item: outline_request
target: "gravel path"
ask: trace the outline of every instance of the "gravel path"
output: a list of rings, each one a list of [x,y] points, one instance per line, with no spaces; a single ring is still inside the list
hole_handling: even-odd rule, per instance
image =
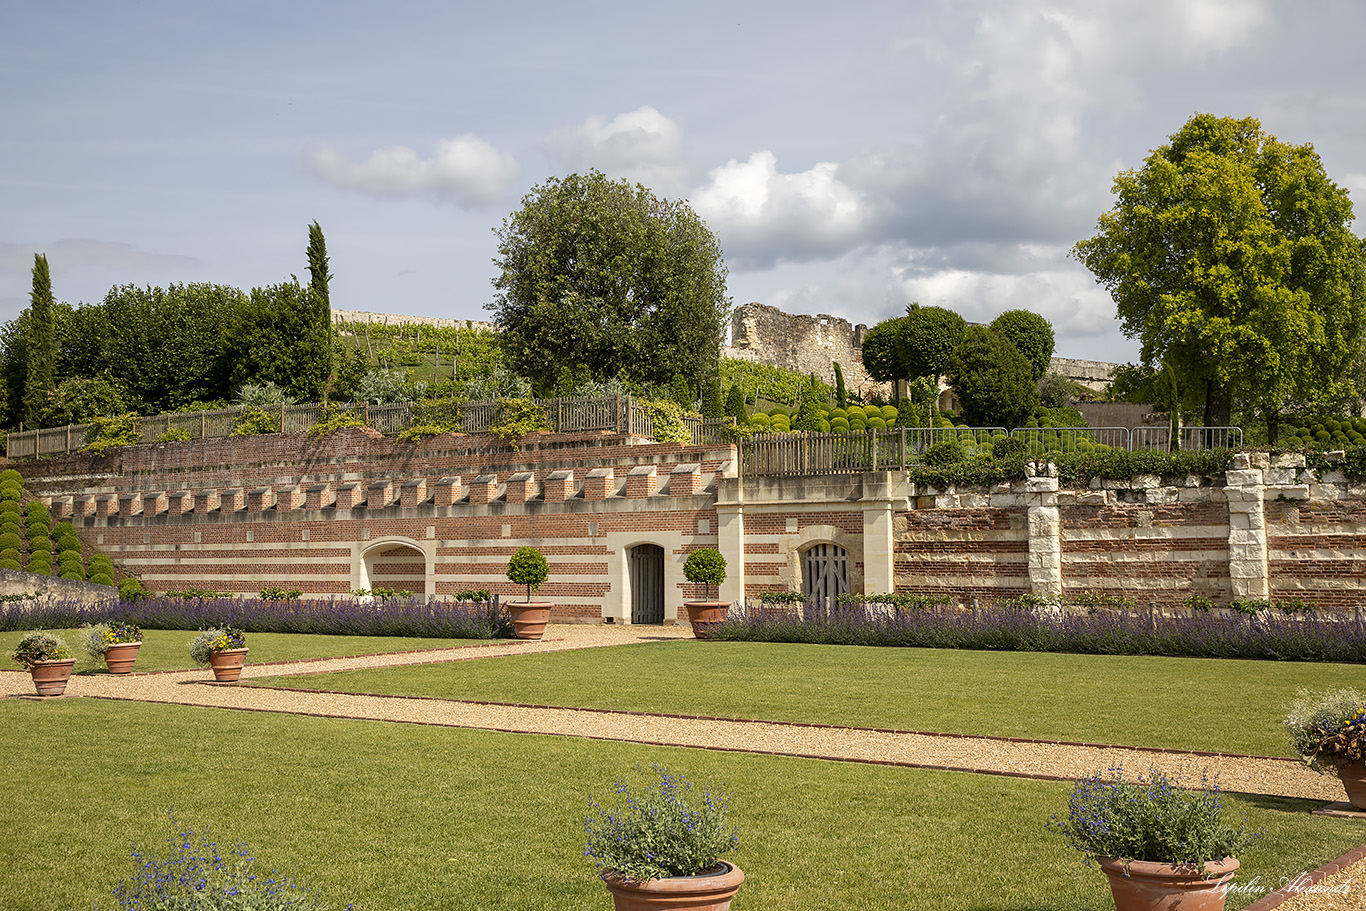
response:
[[[436,725],[786,755],[1065,780],[1117,765],[1136,771],[1154,767],[1196,782],[1208,771],[1226,791],[1333,801],[1341,799],[1341,784],[1288,759],[1185,753],[1117,747],[814,725],[531,706],[215,685],[208,670],[114,676],[100,675],[73,677],[67,695]],[[283,675],[464,660],[493,660],[506,656],[690,637],[687,628],[602,625],[551,625],[544,640],[415,652],[273,664],[248,664],[242,677],[256,680]],[[1365,861],[1338,875],[1349,880],[1346,894],[1321,892],[1296,896],[1280,906],[1288,911],[1324,909],[1366,909],[1366,889],[1350,887],[1351,876],[1366,884]],[[25,672],[0,672],[0,697],[33,694],[31,681]]]

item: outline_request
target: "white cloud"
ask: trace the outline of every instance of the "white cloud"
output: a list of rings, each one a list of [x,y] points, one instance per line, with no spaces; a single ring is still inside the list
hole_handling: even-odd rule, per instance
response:
[[[15,273],[30,273],[36,252],[45,254],[52,272],[57,276],[61,271],[85,268],[113,269],[122,271],[159,272],[199,267],[200,261],[190,256],[142,251],[129,244],[83,238],[67,238],[44,244],[29,245],[8,243],[0,243],[0,272]]]
[[[720,238],[728,259],[750,268],[769,266],[781,259],[796,260],[834,258],[861,242],[871,211],[858,192],[839,178],[839,165],[823,161],[799,173],[778,173],[775,154],[767,150],[754,153],[744,163],[733,159],[710,173],[707,183],[690,194],[693,206]]]
[[[592,116],[579,126],[552,134],[546,142],[551,152],[570,172],[596,168],[613,177],[640,183],[665,196],[676,196],[685,190],[686,172],[681,153],[682,127],[649,105],[618,115],[609,121],[600,116]]]
[[[337,187],[377,196],[416,197],[454,204],[464,208],[475,208],[493,201],[519,172],[516,160],[475,135],[464,134],[454,138],[438,140],[431,158],[423,158],[413,149],[401,146],[378,149],[361,163],[348,162],[331,144],[318,143],[306,151],[305,164],[312,173]]]

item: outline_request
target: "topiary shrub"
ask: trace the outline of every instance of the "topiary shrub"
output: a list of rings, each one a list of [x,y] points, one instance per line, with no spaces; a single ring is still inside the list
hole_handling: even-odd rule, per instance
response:
[[[30,554],[25,568],[28,572],[47,575],[52,575],[52,566],[50,553],[39,551]]]
[[[113,587],[113,582],[112,575],[105,573],[91,573],[88,579],[89,583]]]
[[[50,538],[40,534],[40,536],[30,537],[28,543],[28,548],[31,553],[46,553],[50,560],[53,549],[53,543]]]
[[[16,482],[4,482],[0,484],[0,500],[15,502],[19,501],[22,497],[22,485]]]
[[[548,577],[548,563],[540,551],[532,547],[521,547],[510,558],[507,569],[507,577],[516,584],[527,586],[527,602],[531,602],[531,592],[539,587]]]
[[[1028,450],[1027,444],[1021,439],[1009,437],[1002,437],[995,440],[992,445],[992,457],[999,460],[1024,458]]]
[[[145,597],[145,593],[139,581],[132,577],[128,577],[121,580],[118,585],[119,594],[121,599],[127,601],[135,601],[140,600]]]
[[[684,575],[689,582],[705,584],[706,599],[711,601],[710,590],[711,585],[720,585],[726,577],[726,559],[716,548],[702,548],[689,553],[684,565]]]
[[[935,467],[939,467],[966,461],[967,456],[961,443],[955,440],[944,440],[930,446],[922,455],[921,460],[923,464]]]
[[[21,540],[18,534],[10,532],[0,533],[0,550],[11,549],[19,550],[21,544]]]

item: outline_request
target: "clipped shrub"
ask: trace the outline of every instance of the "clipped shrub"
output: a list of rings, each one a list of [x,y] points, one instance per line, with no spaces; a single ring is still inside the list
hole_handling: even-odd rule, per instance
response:
[[[113,571],[112,559],[106,553],[96,553],[90,558],[89,565],[92,574],[98,571],[112,575]]]
[[[145,592],[137,579],[128,577],[121,580],[118,585],[119,594],[121,599],[125,601],[138,601],[145,597]]]
[[[921,460],[926,465],[937,467],[966,461],[967,457],[962,444],[956,440],[944,440],[930,446],[923,454]]]
[[[531,592],[539,587],[548,577],[548,564],[544,556],[536,548],[524,546],[518,549],[509,560],[506,573],[508,578],[514,583],[527,586],[526,601],[531,602]]]
[[[88,578],[89,583],[113,587],[113,582],[112,575],[107,573],[91,573]]]
[[[18,534],[10,532],[0,533],[0,550],[11,549],[19,550],[21,544],[21,540]]]
[[[0,500],[9,501],[19,501],[22,497],[22,486],[19,482],[8,481],[4,482],[0,482]]]
[[[10,550],[6,550],[0,553],[0,569],[4,569],[14,571],[22,571],[22,566],[18,551]]]
[[[30,553],[25,569],[29,572],[47,575],[52,575],[51,553],[40,551]]]
[[[22,475],[18,470],[11,468],[7,468],[0,472],[0,485],[10,482],[16,482],[22,484]]]
[[[713,584],[718,586],[726,579],[726,559],[716,548],[702,548],[689,553],[684,565],[684,575],[687,580],[694,583],[702,583],[707,587],[706,596],[710,600],[710,588]]]
[[[34,537],[30,536],[28,544],[30,553],[46,553],[50,560],[53,549],[53,541],[44,535]]]

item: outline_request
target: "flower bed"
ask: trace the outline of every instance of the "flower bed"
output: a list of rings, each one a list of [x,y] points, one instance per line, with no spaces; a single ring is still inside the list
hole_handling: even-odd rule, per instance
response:
[[[1110,610],[1087,613],[1066,612],[1054,607],[993,607],[970,612],[950,608],[890,609],[880,604],[842,604],[823,609],[809,603],[803,611],[777,615],[736,604],[726,622],[714,628],[714,639],[729,640],[1054,652],[1089,654],[1144,655],[1310,661],[1366,662],[1366,624],[1317,616],[1294,616],[1263,613],[1253,617],[1198,613],[1174,616],[1127,610]]]
[[[94,605],[62,600],[28,606],[0,604],[0,630],[47,628],[74,628],[84,625],[128,623],[144,629],[202,629],[227,625],[248,632],[475,639],[510,638],[512,625],[496,601],[477,603],[426,602],[415,599],[397,599],[365,604],[350,600],[278,600],[217,598],[189,599],[153,596],[131,601],[120,601]]]

